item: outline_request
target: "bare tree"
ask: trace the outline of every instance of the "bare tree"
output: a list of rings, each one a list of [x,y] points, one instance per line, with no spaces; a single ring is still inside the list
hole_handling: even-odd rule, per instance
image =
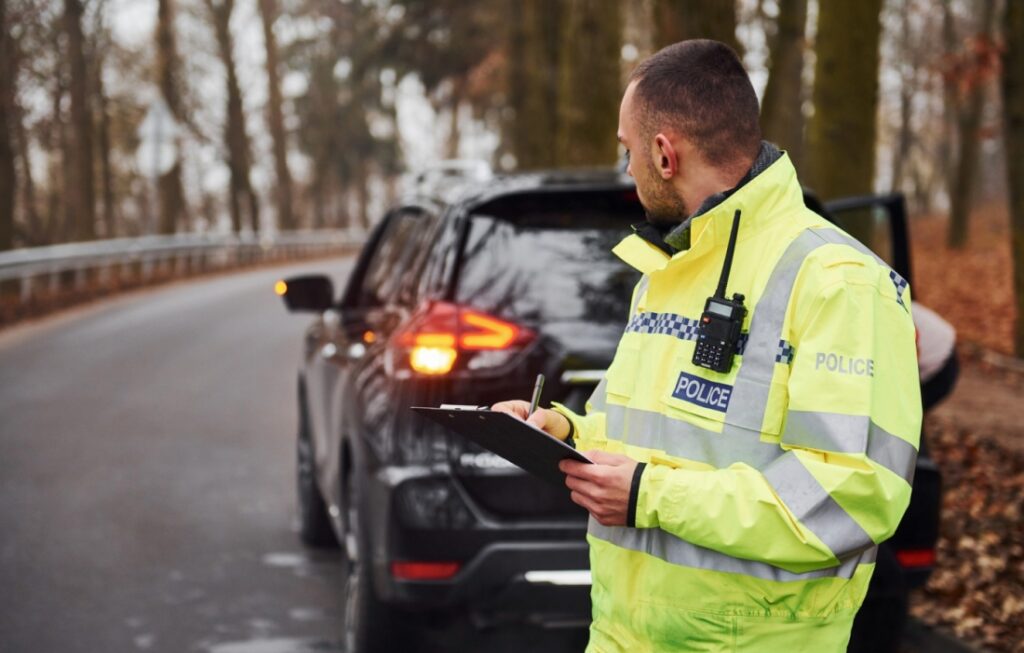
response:
[[[1015,351],[1018,356],[1024,356],[1024,3],[1011,1],[1007,3],[1004,27],[1005,48],[1002,58],[1002,83],[1005,133],[1007,149],[1007,165],[1014,264],[1014,280],[1016,304]]]
[[[283,118],[283,100],[280,86],[279,59],[277,42],[273,27],[278,15],[277,0],[260,0],[259,5],[262,21],[266,55],[266,67],[268,82],[267,120],[273,142],[273,151],[277,184],[275,194],[276,198],[278,227],[285,230],[296,229],[297,223],[293,212],[292,187],[292,179],[287,161],[287,138]]]
[[[523,0],[511,17],[514,23],[511,36],[509,63],[509,98],[515,114],[509,124],[507,137],[511,142],[511,151],[520,170],[554,166],[555,158],[553,145],[557,134],[557,115],[553,108],[557,106],[558,90],[557,77],[561,32],[560,25],[564,11],[561,3],[549,3],[542,0]]]
[[[95,118],[96,156],[99,167],[102,215],[105,237],[112,238],[117,235],[117,222],[113,172],[111,160],[111,132],[109,109],[109,100],[105,92],[103,75],[106,51],[112,46],[104,22],[107,4],[104,0],[100,0],[94,10],[95,23],[93,27],[90,42],[89,57],[92,64],[92,90],[93,114]]]
[[[251,147],[246,128],[245,116],[233,50],[234,46],[230,26],[235,0],[205,0],[212,19],[220,56],[225,72],[227,103],[225,138],[230,172],[229,201],[233,229],[237,234],[243,227],[243,209],[253,233],[259,231],[259,209],[257,197],[251,185],[250,172]]]
[[[805,25],[807,21],[807,0],[780,0],[777,30],[770,54],[771,67],[761,107],[761,123],[765,138],[776,143],[787,150],[793,164],[798,164],[802,155],[804,122],[803,111],[804,92],[803,75],[805,42]]]
[[[181,106],[178,74],[179,65],[174,26],[174,0],[158,0],[158,21],[156,29],[157,53],[156,76],[162,96],[175,119],[181,120]],[[159,194],[159,232],[165,234],[173,234],[185,218],[185,199],[181,176],[181,165],[180,160],[158,180]]]
[[[67,37],[67,51],[70,70],[71,126],[71,150],[73,162],[74,181],[69,189],[74,199],[74,235],[77,240],[87,240],[95,238],[95,193],[93,167],[93,125],[89,89],[90,83],[81,22],[83,11],[81,0],[64,0],[64,18]]]
[[[881,0],[864,0],[857,2],[821,2],[816,43],[817,54],[813,95],[814,113],[808,128],[807,170],[812,186],[823,199],[870,192],[873,184],[876,134],[875,119],[878,91],[880,16]]]
[[[14,153],[12,145],[11,115],[15,94],[13,63],[14,59],[5,0],[0,0],[0,251],[10,249],[13,245],[15,200],[16,192],[16,174],[14,164]]]
[[[620,92],[620,70],[622,18],[619,3],[602,0],[569,0],[563,22],[562,50],[559,63],[558,116],[558,136],[555,143],[556,164],[561,166],[614,164],[617,152],[616,129]]]
[[[736,35],[736,9],[734,0],[654,0],[655,48],[660,48],[678,41],[697,38],[718,40],[727,44],[742,55],[742,50]]]
[[[966,50],[951,57],[948,62],[946,73],[946,83],[951,87],[949,108],[955,112],[960,148],[952,169],[949,183],[950,205],[950,230],[948,236],[948,245],[953,248],[961,248],[966,244],[970,209],[977,175],[981,122],[988,82],[993,76],[997,52],[992,36],[995,22],[995,0],[980,0],[982,17],[979,29]],[[944,11],[948,17],[946,30],[952,31],[951,9],[948,0],[944,1]]]

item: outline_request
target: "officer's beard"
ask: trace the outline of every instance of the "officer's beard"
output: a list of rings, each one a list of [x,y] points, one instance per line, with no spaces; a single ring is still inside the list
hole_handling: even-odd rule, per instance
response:
[[[682,223],[690,213],[684,201],[676,192],[671,182],[660,177],[654,169],[653,164],[646,162],[644,175],[645,179],[643,192],[644,198],[641,202],[644,209],[647,222],[659,228],[671,227]]]

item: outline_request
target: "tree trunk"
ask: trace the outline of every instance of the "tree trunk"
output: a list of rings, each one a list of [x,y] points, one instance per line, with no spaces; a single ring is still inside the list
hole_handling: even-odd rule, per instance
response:
[[[905,175],[905,169],[910,153],[913,135],[911,125],[911,106],[914,90],[909,80],[904,77],[901,82],[899,113],[900,119],[896,145],[893,149],[893,156],[892,165],[893,171],[891,187],[893,191],[901,191]]]
[[[277,220],[279,228],[283,230],[294,230],[298,226],[294,215],[292,179],[287,162],[287,138],[283,118],[283,100],[280,87],[279,58],[273,27],[278,15],[277,0],[259,0],[265,42],[268,85],[267,119],[273,142],[273,149],[277,186],[276,190]]]
[[[5,0],[0,0],[0,251],[11,249],[14,243],[14,219],[16,192],[16,172],[14,166],[14,149],[12,145],[12,109],[15,98],[15,76],[13,50],[9,27]]]
[[[174,28],[174,0],[158,0],[158,22],[156,30],[157,50],[157,81],[164,99],[173,116],[180,121],[181,111],[178,84],[179,65]],[[162,176],[158,181],[159,203],[159,232],[163,234],[173,234],[184,220],[185,200],[181,177],[181,164],[180,159],[168,173]]]
[[[369,204],[369,178],[368,171],[366,166],[360,166],[357,171],[354,181],[356,196],[356,201],[358,206],[357,213],[358,224],[364,231],[369,231],[370,227]]]
[[[102,77],[102,59],[98,52],[95,61],[95,73],[94,77],[97,120],[96,129],[98,152],[97,150],[101,179],[102,214],[106,238],[115,238],[118,234],[113,172],[110,158],[111,148],[109,102],[105,94]]]
[[[616,136],[619,102],[621,97],[620,72],[622,18],[619,3],[602,0],[569,0],[563,22],[562,50],[559,65],[559,79],[557,113],[558,132],[555,144],[557,165],[561,167],[611,165],[616,161],[618,148]]]
[[[452,88],[449,100],[449,127],[446,145],[446,156],[450,159],[454,159],[458,158],[461,140],[461,133],[459,121],[459,116],[463,98],[466,79],[460,76],[456,76],[451,82]]]
[[[804,90],[803,77],[807,0],[780,0],[777,32],[771,53],[771,67],[761,107],[761,127],[766,139],[775,143],[787,151],[794,165],[798,165],[802,154],[804,119],[803,114]]]
[[[73,195],[74,173],[69,132],[70,128],[63,109],[63,99],[68,92],[65,66],[58,62],[55,77],[56,88],[54,93],[52,112],[58,147],[54,149],[60,153],[59,178],[59,183],[51,183],[52,192],[57,194],[52,205],[58,210],[53,213],[48,242],[55,243],[72,241],[75,237],[75,204]]]
[[[1004,31],[1005,47],[1002,64],[1003,77],[1002,82],[1005,133],[1007,150],[1007,165],[1014,267],[1014,283],[1016,303],[1015,350],[1017,356],[1024,357],[1024,3],[1012,1],[1007,3]]]
[[[959,135],[960,149],[950,187],[950,229],[948,235],[948,245],[952,248],[959,249],[966,246],[969,218],[977,173],[978,156],[980,148],[980,127],[985,98],[985,78],[971,73],[966,80],[956,80],[967,86],[965,102],[966,106],[959,112],[957,124]],[[983,37],[987,39],[992,34],[995,11],[995,0],[983,0],[983,17],[981,25]]]
[[[659,49],[676,42],[691,39],[712,39],[726,43],[742,56],[742,50],[736,35],[736,21],[735,0],[654,0],[655,48]]]
[[[878,90],[880,15],[881,0],[862,0],[857,2],[836,2],[822,3],[819,10],[813,102],[815,111],[808,128],[807,172],[812,186],[822,200],[827,200],[849,195],[865,194],[872,192],[875,168],[876,114]],[[858,219],[842,225],[849,233],[870,246],[873,233],[872,223],[866,219]]]
[[[553,167],[555,160],[554,145],[557,132],[557,83],[560,37],[561,3],[551,3],[544,0],[523,0],[515,6],[511,19],[515,21],[510,47],[509,79],[510,103],[514,112],[509,128],[511,150],[519,170]]]
[[[64,0],[64,17],[67,36],[67,53],[70,70],[71,122],[72,127],[71,150],[74,163],[74,174],[71,192],[74,202],[75,236],[76,240],[89,240],[95,238],[95,192],[93,168],[94,161],[92,140],[93,124],[89,93],[89,77],[81,25],[83,9],[80,0]]]
[[[221,61],[225,68],[227,104],[225,135],[230,173],[230,201],[233,230],[238,234],[246,219],[254,233],[259,232],[258,202],[250,180],[250,168],[251,148],[245,125],[245,115],[233,52],[233,40],[230,29],[230,22],[235,0],[222,0],[219,5],[213,0],[206,0],[214,25]]]
[[[21,192],[21,204],[28,234],[26,245],[32,246],[41,244],[45,236],[38,210],[36,196],[36,191],[33,174],[31,167],[29,149],[29,137],[24,124],[24,112],[16,98],[11,107],[11,120],[12,134],[16,148],[17,165],[20,170]]]

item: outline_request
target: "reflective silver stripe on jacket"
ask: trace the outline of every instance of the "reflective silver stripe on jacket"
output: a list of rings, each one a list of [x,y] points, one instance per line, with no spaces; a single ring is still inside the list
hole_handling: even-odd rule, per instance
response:
[[[693,544],[677,537],[659,528],[636,528],[603,526],[591,517],[588,527],[589,534],[623,548],[648,554],[675,565],[720,572],[734,573],[775,582],[798,581],[835,577],[851,578],[859,565],[874,562],[878,547],[874,547],[844,560],[837,566],[801,573],[794,573],[764,562],[741,559]]]
[[[607,436],[630,445],[663,451],[670,455],[708,464],[718,468],[723,468],[736,463],[745,463],[759,470],[785,452],[777,445],[748,438],[737,438],[705,429],[686,421],[655,412],[609,403],[604,406]]]
[[[806,229],[785,250],[768,279],[764,293],[754,308],[746,350],[735,381],[725,420],[726,426],[723,435],[739,436],[747,440],[759,440],[776,362],[775,358],[782,335],[783,325],[795,282],[801,268],[808,255],[828,242],[812,229]]]
[[[633,300],[630,307],[629,316],[630,321],[636,314],[638,305],[642,296],[646,293],[650,281],[650,277],[648,274],[644,274],[638,283],[635,290]]]
[[[812,532],[840,559],[874,545],[873,540],[856,521],[830,495],[793,452],[787,452],[763,470],[763,474],[778,496],[797,520]]]
[[[912,483],[917,451],[911,443],[881,428],[867,416],[791,410],[787,413],[785,429],[781,441],[785,444],[828,452],[861,453],[903,478]]]

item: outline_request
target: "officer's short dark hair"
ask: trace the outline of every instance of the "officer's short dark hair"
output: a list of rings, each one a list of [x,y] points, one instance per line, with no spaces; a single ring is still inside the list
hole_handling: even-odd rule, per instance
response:
[[[673,128],[694,144],[710,165],[726,167],[737,160],[755,158],[761,142],[758,101],[750,80],[735,51],[726,44],[712,40],[696,39],[683,41],[665,47],[638,65],[629,78],[637,83],[634,92],[642,136],[646,139],[667,128]]]

